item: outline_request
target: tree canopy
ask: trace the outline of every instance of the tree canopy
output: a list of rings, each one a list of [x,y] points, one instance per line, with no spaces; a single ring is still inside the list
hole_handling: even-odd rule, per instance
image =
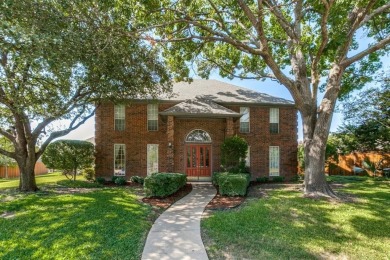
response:
[[[91,142],[76,140],[58,140],[48,145],[42,157],[42,162],[49,168],[61,170],[72,175],[74,180],[76,179],[77,171],[83,169],[91,167],[94,161],[94,146]]]
[[[21,190],[36,190],[33,169],[36,161],[51,141],[70,132],[82,124],[93,115],[95,107],[104,99],[119,101],[124,98],[154,96],[170,90],[170,77],[157,52],[146,42],[136,37],[131,20],[134,10],[130,3],[121,5],[115,2],[82,0],[70,1],[43,1],[35,0],[27,1],[12,0],[0,2],[0,133],[14,145],[13,150],[0,148],[0,153],[16,160],[21,170]],[[59,128],[53,126],[53,121],[67,119],[69,124]],[[35,148],[37,143],[41,144],[37,152]]]
[[[191,70],[187,65],[191,65],[203,77],[208,77],[213,70],[217,70],[223,77],[247,79],[261,79],[270,78],[282,84],[289,90],[302,117],[305,155],[305,193],[335,196],[326,181],[324,170],[326,143],[328,138],[331,121],[337,99],[347,95],[353,89],[361,88],[372,79],[373,72],[381,66],[380,56],[389,51],[390,37],[390,19],[389,15],[390,3],[386,0],[346,0],[342,1],[328,0],[315,1],[311,0],[241,0],[233,1],[211,0],[197,0],[193,1],[181,0],[164,0],[156,9],[149,11],[150,20],[155,21],[150,27],[141,22],[138,27],[143,28],[143,38],[148,39],[153,38],[155,44],[161,43],[165,48],[164,56],[177,78],[186,78]],[[323,98],[319,100],[319,91],[323,91]]]

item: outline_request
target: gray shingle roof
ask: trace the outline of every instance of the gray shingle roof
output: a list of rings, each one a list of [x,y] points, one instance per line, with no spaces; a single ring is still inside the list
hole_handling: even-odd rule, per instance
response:
[[[223,82],[215,80],[195,80],[191,83],[183,82],[173,83],[173,96],[169,98],[165,98],[161,97],[160,100],[182,101],[196,98],[204,100],[211,100],[218,103],[241,103],[264,104],[292,105],[295,103],[292,101],[247,89]]]
[[[209,100],[194,99],[190,100],[187,100],[165,110],[158,114],[165,115],[185,116],[208,117],[240,117],[240,114],[227,108],[213,102]]]

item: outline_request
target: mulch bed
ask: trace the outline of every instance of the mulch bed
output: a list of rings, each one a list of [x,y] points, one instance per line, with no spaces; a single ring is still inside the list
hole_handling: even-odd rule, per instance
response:
[[[105,187],[116,187],[121,186],[136,187],[142,187],[142,184],[137,183],[133,182],[126,182],[125,185],[121,185],[115,184],[116,183],[110,181],[106,181],[104,184]]]
[[[143,198],[142,201],[151,205],[155,207],[158,207],[162,209],[166,209],[179,200],[188,194],[192,191],[192,185],[190,184],[186,184],[185,186],[175,193],[165,198],[158,198],[154,197],[148,198]]]
[[[231,197],[223,196],[218,193],[217,194],[209,203],[206,207],[206,210],[222,210],[229,209],[237,207],[243,203],[245,201],[246,197],[237,196],[233,197]]]

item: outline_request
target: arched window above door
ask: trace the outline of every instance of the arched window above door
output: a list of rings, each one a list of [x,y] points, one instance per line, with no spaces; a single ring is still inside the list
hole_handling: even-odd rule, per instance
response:
[[[197,143],[211,143],[211,141],[212,141],[210,136],[206,131],[198,129],[192,131],[187,135],[186,140],[186,142]]]

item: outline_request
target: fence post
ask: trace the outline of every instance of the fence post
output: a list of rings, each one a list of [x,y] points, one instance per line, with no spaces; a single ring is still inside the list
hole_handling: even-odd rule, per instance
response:
[[[5,167],[5,178],[8,178],[8,166],[7,168],[8,164],[6,162]]]

